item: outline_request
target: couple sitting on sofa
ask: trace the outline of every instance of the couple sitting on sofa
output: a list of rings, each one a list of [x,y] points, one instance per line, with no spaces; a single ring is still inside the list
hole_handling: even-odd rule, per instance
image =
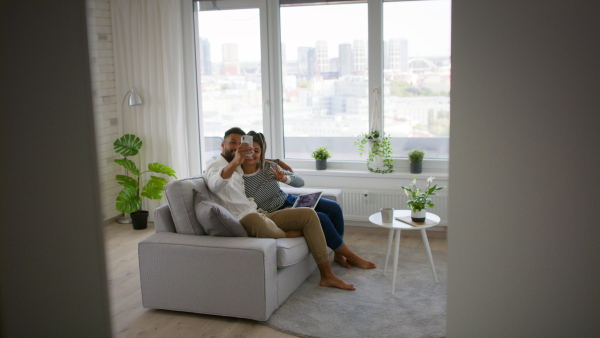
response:
[[[289,171],[281,171],[275,163],[264,160],[266,144],[261,134],[253,133],[254,145],[241,144],[242,135],[247,133],[236,127],[225,132],[221,155],[207,167],[204,174],[208,187],[214,194],[217,202],[230,211],[240,222],[250,236],[264,238],[304,237],[311,253],[316,262],[321,276],[320,285],[355,291],[354,286],[343,281],[334,274],[329,263],[327,245],[335,252],[335,261],[348,268],[354,266],[365,269],[376,268],[375,264],[355,254],[342,242],[343,220],[339,206],[334,201],[322,200],[320,208],[327,210],[331,216],[308,208],[286,208],[291,202],[279,188],[276,180],[289,183],[298,178]],[[252,181],[251,176],[260,176],[261,181]],[[282,202],[273,204],[267,203],[278,199]],[[337,230],[331,219],[337,223]],[[248,186],[244,187],[246,177]]]

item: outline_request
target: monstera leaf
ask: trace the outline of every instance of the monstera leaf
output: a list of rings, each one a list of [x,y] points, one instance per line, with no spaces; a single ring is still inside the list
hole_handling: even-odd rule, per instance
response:
[[[123,186],[129,186],[133,187],[137,189],[138,187],[138,183],[135,179],[125,175],[116,175],[117,183]]]
[[[140,196],[146,197],[150,199],[162,199],[162,193],[163,189],[167,182],[164,178],[155,176],[151,176],[151,178],[143,188]]]
[[[114,148],[115,152],[125,157],[137,155],[142,145],[141,139],[134,135],[130,134],[126,134],[121,137],[114,142]]]
[[[175,175],[175,171],[169,167],[163,164],[156,162],[148,164],[148,170],[154,172],[154,173],[165,174],[172,177],[177,178]]]
[[[117,198],[116,209],[121,212],[126,213],[132,213],[137,211],[141,209],[141,199],[138,195],[138,189],[130,186],[125,186],[118,196]]]
[[[140,176],[141,174],[134,162],[128,159],[117,159],[113,162],[117,163],[122,166],[134,175],[136,176]]]

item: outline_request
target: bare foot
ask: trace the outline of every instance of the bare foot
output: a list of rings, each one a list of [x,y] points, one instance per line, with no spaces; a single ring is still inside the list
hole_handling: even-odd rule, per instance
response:
[[[322,275],[319,285],[325,287],[334,287],[339,288],[345,290],[356,290],[356,288],[351,284],[346,283],[342,281],[342,280],[335,276],[332,276],[324,277]]]
[[[303,236],[303,232],[301,231],[286,231],[285,234],[286,234],[286,238],[292,238],[299,237]]]
[[[347,262],[352,265],[358,267],[362,269],[371,269],[376,268],[376,264],[359,256],[355,255],[357,256],[352,258],[347,258]]]
[[[346,257],[343,256],[343,255],[336,253],[334,253],[334,261],[341,265],[342,266],[349,269],[352,268],[352,265],[348,263]]]

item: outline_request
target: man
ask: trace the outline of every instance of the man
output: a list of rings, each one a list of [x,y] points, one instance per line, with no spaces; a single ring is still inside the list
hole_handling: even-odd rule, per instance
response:
[[[321,276],[320,285],[348,290],[355,290],[354,285],[345,283],[334,274],[331,268],[324,235],[317,214],[311,209],[306,208],[286,209],[270,213],[259,213],[255,202],[245,196],[242,165],[247,155],[254,151],[253,145],[241,144],[242,135],[246,135],[242,129],[235,127],[225,132],[221,156],[209,165],[203,173],[209,189],[213,192],[215,201],[230,211],[240,222],[250,236],[264,238],[274,238],[297,237],[304,235],[310,251],[317,264]]]

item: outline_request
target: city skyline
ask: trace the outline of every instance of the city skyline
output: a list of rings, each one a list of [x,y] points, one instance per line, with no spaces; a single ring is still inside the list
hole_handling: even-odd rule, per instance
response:
[[[295,61],[296,57],[292,52],[301,47],[314,47],[317,40],[327,41],[329,45],[351,44],[356,40],[368,41],[367,27],[366,2],[357,4],[347,4],[282,7],[280,11],[281,15],[281,31],[282,43],[288,48],[281,54],[286,54],[289,61]],[[450,1],[437,0],[432,1],[398,2],[384,2],[384,40],[403,39],[409,41],[411,52],[410,57],[437,56],[450,56]],[[220,45],[238,41],[240,50],[248,61],[260,61],[260,29],[258,9],[233,10],[200,12],[200,35],[210,40],[214,46],[211,57],[215,60],[221,60]],[[331,50],[331,57],[338,57],[338,51]],[[228,29],[213,29],[222,26]]]

